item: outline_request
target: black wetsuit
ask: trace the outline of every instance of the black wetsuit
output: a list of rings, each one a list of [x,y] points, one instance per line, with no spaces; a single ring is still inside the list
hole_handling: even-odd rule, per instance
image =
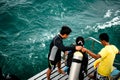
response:
[[[48,64],[49,68],[51,68],[51,64],[55,66],[57,63],[57,62],[61,61],[61,51],[65,52],[66,51],[71,50],[75,50],[75,47],[71,46],[73,47],[67,47],[63,45],[63,41],[62,40],[63,38],[59,35],[58,35],[54,37],[50,45],[50,48],[48,56],[48,59],[49,63],[48,61],[49,65]],[[54,48],[54,49],[53,50],[53,48]]]

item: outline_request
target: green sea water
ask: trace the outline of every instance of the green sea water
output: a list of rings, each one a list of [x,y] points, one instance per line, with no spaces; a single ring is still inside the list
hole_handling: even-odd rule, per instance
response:
[[[0,0],[0,67],[1,67],[4,74],[8,73],[17,75],[21,80],[26,80],[31,77],[43,70],[47,68],[47,57],[49,49],[49,46],[50,42],[55,35],[59,33],[61,26],[65,25],[69,26],[72,30],[72,32],[69,37],[68,39],[64,40],[64,45],[68,45],[74,42],[76,37],[80,35],[86,38],[91,36],[97,39],[100,33],[105,32],[109,34],[110,38],[110,43],[116,45],[120,50],[120,0]],[[116,58],[115,62],[120,63],[120,57],[119,54]],[[96,54],[100,49],[100,48],[97,44],[95,48]],[[85,47],[89,48],[89,45],[86,44]],[[119,70],[120,68],[118,65],[114,65],[117,66]]]

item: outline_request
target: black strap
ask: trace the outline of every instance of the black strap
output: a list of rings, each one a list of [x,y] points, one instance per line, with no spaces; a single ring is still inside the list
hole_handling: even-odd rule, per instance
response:
[[[73,58],[72,62],[81,63],[82,63],[82,60],[74,59]]]

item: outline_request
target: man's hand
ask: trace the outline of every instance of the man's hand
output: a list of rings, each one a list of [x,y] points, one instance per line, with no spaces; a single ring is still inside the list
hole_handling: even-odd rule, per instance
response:
[[[117,53],[120,54],[120,51]]]
[[[81,51],[84,52],[88,51],[87,50],[87,49],[83,47]]]
[[[78,50],[82,50],[82,46],[75,46],[75,49]]]
[[[68,55],[69,51],[65,51],[64,54],[67,55]]]

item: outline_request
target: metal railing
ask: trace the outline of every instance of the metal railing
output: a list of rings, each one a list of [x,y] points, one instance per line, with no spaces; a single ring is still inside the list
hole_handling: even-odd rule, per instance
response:
[[[84,40],[86,41],[91,40],[92,42],[91,48],[93,51],[95,43],[101,44],[101,42],[96,39],[92,37],[89,37]]]
[[[94,44],[95,42],[101,44],[102,45],[100,41],[92,37],[89,37],[85,39],[85,41],[92,40],[92,47],[91,45],[92,49],[94,49]],[[116,62],[114,62],[115,65],[120,66],[120,63]],[[115,61],[116,61],[116,60],[115,59]]]

